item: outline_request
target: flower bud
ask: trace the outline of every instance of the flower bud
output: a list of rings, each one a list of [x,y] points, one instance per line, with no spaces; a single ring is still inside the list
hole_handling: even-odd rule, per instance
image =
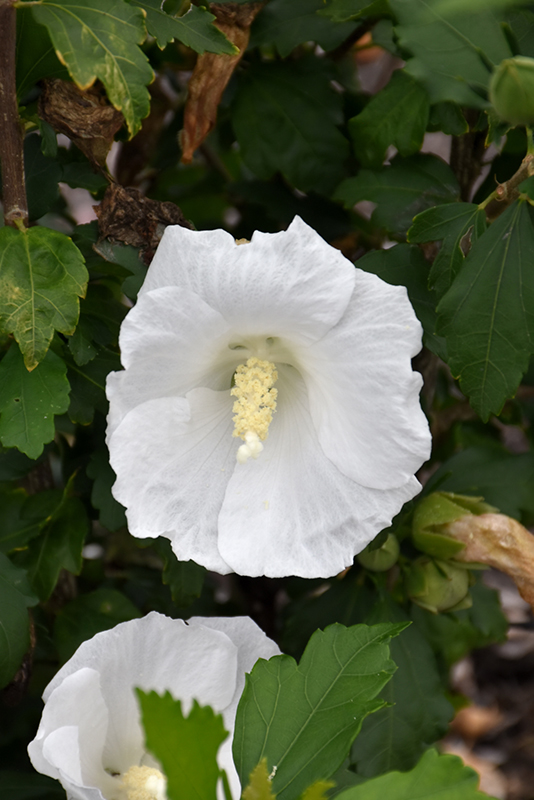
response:
[[[405,585],[408,596],[418,605],[434,613],[457,610],[471,606],[471,599],[468,594],[469,584],[469,572],[464,568],[454,565],[447,561],[422,556],[412,563],[405,575]]]
[[[369,545],[357,555],[357,559],[360,564],[368,570],[376,572],[387,571],[397,562],[400,550],[399,542],[394,534],[389,534],[382,546],[371,550]]]
[[[414,512],[412,534],[413,541],[418,550],[431,556],[443,559],[453,558],[459,552],[464,549],[465,545],[448,535],[447,525],[465,516],[495,512],[497,509],[484,502],[482,497],[473,497],[444,492],[435,492],[424,498],[417,506]]]
[[[490,82],[490,99],[498,115],[513,126],[534,124],[534,59],[522,56],[503,60],[494,72]]]

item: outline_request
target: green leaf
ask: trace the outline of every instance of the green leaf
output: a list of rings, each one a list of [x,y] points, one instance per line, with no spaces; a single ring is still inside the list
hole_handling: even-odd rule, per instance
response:
[[[471,230],[471,242],[476,241],[484,232],[486,228],[486,219],[485,212],[476,205],[468,203],[454,203],[431,208],[416,216],[407,235],[409,242],[419,243],[442,240],[443,244],[434,260],[429,276],[429,283],[436,291],[440,298],[448,290],[462,266],[464,261],[464,254],[462,250],[462,241],[466,234]]]
[[[349,789],[337,796],[339,800],[409,800],[435,800],[438,796],[440,800],[484,800],[488,796],[477,790],[479,778],[476,772],[464,765],[459,757],[448,755],[440,755],[434,750],[427,750],[415,768],[408,772],[391,772]]]
[[[356,262],[357,267],[377,275],[386,282],[392,285],[405,285],[416,314],[424,329],[423,341],[428,348],[442,358],[446,358],[446,345],[444,339],[435,335],[436,321],[436,298],[434,292],[428,288],[428,264],[419,248],[405,244],[399,244],[394,247],[384,250],[373,251],[368,253]]]
[[[41,147],[43,140],[38,134],[31,134],[24,139],[24,161],[26,190],[28,202],[29,216],[30,221],[38,219],[51,210],[59,197],[59,190],[58,183],[62,178],[61,166],[54,159],[45,157],[42,152]]]
[[[46,77],[68,79],[68,72],[58,59],[55,52],[46,29],[35,21],[31,7],[18,6],[16,13],[17,42],[16,53],[17,96],[21,101],[37,82]]]
[[[446,337],[449,356],[449,365],[454,376],[459,377],[461,387],[475,410],[486,422],[491,413],[499,414],[506,399],[513,396],[534,350],[534,281],[531,268],[531,255],[534,250],[534,210],[529,203],[521,200],[509,207],[473,245],[458,276],[438,305],[438,331]]]
[[[42,601],[48,599],[56,585],[61,569],[65,569],[74,574],[79,574],[82,566],[82,548],[89,529],[89,523],[84,505],[78,497],[70,496],[72,477],[65,489],[60,503],[43,525],[40,535],[29,543],[25,551],[18,554],[17,563],[26,568],[31,586]]]
[[[361,200],[367,200],[378,204],[370,219],[373,225],[380,227],[397,236],[404,236],[411,225],[413,218],[424,210],[435,205],[454,202],[459,194],[459,189],[456,179],[449,166],[436,156],[425,154],[418,154],[405,159],[397,156],[390,165],[376,171],[362,169],[357,177],[344,180],[335,192],[334,198],[343,202],[348,209]]]
[[[444,694],[445,689],[440,679],[434,654],[426,640],[416,626],[412,625],[391,641],[390,653],[398,669],[380,695],[389,705],[366,719],[352,749],[352,760],[360,776],[371,777],[396,769],[404,771],[412,768],[428,746],[444,736],[453,715],[453,709]],[[369,624],[384,621],[405,621],[409,618],[387,593],[382,600],[376,605],[368,619]]]
[[[61,607],[56,617],[54,625],[54,639],[60,660],[64,663],[71,657],[82,642],[89,639],[99,632],[109,629],[122,622],[139,617],[140,613],[134,604],[123,594],[115,589],[101,588],[96,591],[84,594]]]
[[[274,45],[281,57],[285,57],[291,53],[294,48],[303,43],[311,41],[316,42],[326,51],[334,49],[352,34],[356,27],[354,23],[346,22],[339,24],[337,20],[330,20],[316,13],[325,7],[323,0],[293,0],[289,3],[285,0],[271,0],[258,17],[252,29],[250,46]]]
[[[185,15],[177,17],[167,13],[162,8],[162,0],[130,0],[131,4],[140,8],[146,12],[146,22],[148,33],[156,39],[158,46],[162,49],[171,41],[175,39],[199,53],[210,52],[218,54],[236,55],[239,51],[212,22],[217,18],[206,9],[192,5]]]
[[[99,510],[99,522],[110,531],[114,531],[126,525],[125,508],[111,495],[111,488],[116,480],[116,476],[109,462],[109,453],[104,444],[100,449],[93,452],[86,470],[88,476],[94,480],[91,496],[91,502],[94,507]]]
[[[201,707],[195,699],[188,717],[183,714],[180,700],[174,700],[168,691],[161,697],[154,691],[147,693],[137,689],[145,735],[146,747],[162,766],[168,781],[167,790],[169,800],[213,800],[216,795],[216,787],[220,772],[216,759],[218,749],[228,735],[224,728],[222,715],[216,714],[209,706]]]
[[[39,534],[40,526],[36,521],[24,513],[29,498],[25,490],[20,488],[0,492],[0,551],[6,553],[26,545],[29,540]]]
[[[58,781],[52,779],[47,776],[36,773],[25,773],[6,770],[0,770],[0,784],[5,792],[9,800],[65,800],[65,791]]]
[[[269,772],[267,768],[267,762],[264,757],[251,772],[248,783],[242,795],[242,800],[276,800],[276,795],[273,794],[271,781],[269,777]]]
[[[398,21],[396,29],[400,46],[412,53],[413,58],[407,61],[406,70],[426,86],[432,103],[451,101],[461,105],[477,108],[489,107],[486,97],[492,66],[513,55],[505,36],[499,17],[490,8],[478,9],[476,13],[464,13],[464,10],[446,16],[437,9],[440,0],[390,0],[390,6]]]
[[[349,131],[353,139],[355,154],[362,165],[373,168],[382,166],[389,145],[394,145],[402,156],[409,156],[419,151],[422,145],[428,122],[430,106],[426,90],[404,70],[396,70],[385,88],[373,97],[361,113],[349,120]]]
[[[89,284],[86,298],[80,302],[80,319],[77,327],[73,335],[69,340],[69,348],[78,366],[83,366],[94,358],[97,354],[99,349],[96,345],[104,347],[117,345],[120,325],[127,312],[127,308],[122,303],[107,286],[100,284]]]
[[[184,607],[189,605],[200,596],[204,583],[206,569],[192,561],[179,561],[172,550],[169,540],[160,536],[155,542],[154,546],[157,551],[164,561],[164,567],[162,575],[162,582],[170,587],[173,601],[178,607]]]
[[[251,65],[240,83],[233,106],[232,120],[243,158],[248,167],[260,178],[267,179],[279,172],[300,190],[329,193],[339,181],[344,173],[343,165],[348,153],[348,143],[336,126],[342,122],[341,96],[335,93],[330,83],[334,76],[333,68],[324,61],[313,58],[305,58],[292,62],[264,63]]]
[[[138,46],[146,37],[143,11],[122,0],[40,0],[32,9],[37,22],[46,26],[58,57],[66,66],[72,78],[80,88],[89,88],[97,78],[101,80],[114,107],[123,113],[131,136],[139,130],[143,118],[148,115],[150,104],[147,86],[153,79],[153,73],[147,58]]]
[[[54,415],[66,413],[69,403],[69,385],[66,375],[66,367],[62,359],[50,350],[39,365],[31,372],[27,370],[18,346],[13,344],[0,363],[0,440],[5,447],[16,447],[31,458],[36,458],[42,453],[44,444],[52,440],[55,432]]]
[[[328,6],[321,11],[321,15],[330,17],[337,22],[344,22],[348,20],[371,16],[381,16],[389,12],[389,7],[388,0],[331,0]]]
[[[384,702],[376,698],[395,670],[395,665],[389,658],[388,642],[405,628],[405,624],[383,624],[371,627],[361,625],[348,628],[335,624],[322,631],[316,631],[311,638],[298,666],[292,657],[284,655],[271,658],[268,662],[260,659],[246,678],[245,688],[238,707],[233,746],[234,759],[242,785],[246,785],[252,769],[265,757],[270,771],[277,767],[272,784],[278,800],[293,800],[315,781],[329,779],[342,763],[366,716],[382,707]]]
[[[108,407],[108,403],[105,392],[106,376],[113,370],[119,370],[121,366],[118,354],[107,350],[102,350],[93,360],[82,366],[77,365],[73,360],[67,359],[68,369],[68,376],[71,388],[70,404],[68,408],[69,417],[73,422],[88,426],[92,421],[96,409],[106,415]]]
[[[78,249],[68,237],[56,231],[42,227],[33,227],[22,231],[6,226],[0,230],[0,326],[8,333],[13,333],[20,346],[28,370],[34,369],[46,354],[55,330],[67,335],[73,333],[79,316],[79,297],[84,297],[88,276],[83,257]]]
[[[0,688],[6,686],[13,678],[30,644],[29,623],[27,608],[37,604],[38,598],[33,595],[25,571],[15,566],[6,555],[0,552]]]
[[[429,130],[439,130],[449,135],[460,136],[469,131],[469,126],[459,106],[451,102],[443,102],[432,105],[429,120]]]

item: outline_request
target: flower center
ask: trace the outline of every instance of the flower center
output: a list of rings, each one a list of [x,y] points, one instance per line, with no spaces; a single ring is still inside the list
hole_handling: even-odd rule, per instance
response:
[[[235,384],[230,393],[237,398],[233,406],[234,437],[240,437],[245,443],[239,447],[236,456],[239,463],[244,463],[251,457],[256,459],[263,449],[262,441],[267,438],[269,426],[276,408],[277,389],[272,388],[278,377],[275,365],[271,362],[252,357],[247,360],[246,364],[242,364],[237,367],[234,378]]]
[[[167,800],[166,787],[166,779],[162,773],[157,769],[146,766],[132,766],[127,772],[122,775],[121,788],[124,794],[125,800]]]

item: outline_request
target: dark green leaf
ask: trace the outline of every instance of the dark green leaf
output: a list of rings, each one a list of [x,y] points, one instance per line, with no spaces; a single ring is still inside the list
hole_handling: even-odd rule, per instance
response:
[[[60,659],[64,663],[71,657],[82,642],[87,640],[99,632],[109,629],[122,622],[139,617],[140,613],[130,600],[122,593],[114,589],[101,588],[96,591],[84,594],[63,606],[57,614],[54,625],[54,639]]]
[[[331,20],[316,13],[325,7],[323,0],[293,0],[289,3],[285,0],[271,0],[258,17],[252,29],[251,46],[274,45],[282,57],[288,56],[296,46],[309,41],[317,42],[325,51],[333,49],[343,42],[355,29],[355,24],[350,22],[340,23],[336,20]]]
[[[79,309],[79,297],[84,297],[88,276],[82,254],[68,237],[56,231],[42,227],[33,227],[22,231],[6,226],[0,230],[0,326],[8,333],[13,333],[23,354],[26,367],[33,370],[46,354],[55,330],[65,334],[72,334],[78,321]]]
[[[15,566],[8,557],[0,552],[0,688],[6,686],[11,680],[19,667],[23,657],[30,645],[29,622],[27,608],[37,604],[38,598],[33,595],[25,571]]]
[[[375,699],[396,669],[389,657],[388,641],[404,629],[405,624],[383,624],[371,627],[361,625],[348,628],[336,624],[313,634],[298,666],[292,657],[284,655],[271,658],[268,662],[260,659],[246,679],[246,684],[237,712],[233,747],[234,759],[242,784],[246,786],[251,770],[266,756],[269,770],[277,767],[272,786],[279,800],[295,800],[313,781],[330,778],[342,763],[366,716],[383,706],[383,702]]]
[[[429,122],[429,126],[430,130],[439,130],[448,135],[460,136],[468,132],[469,126],[459,106],[451,102],[443,102],[435,104],[431,108]]]
[[[79,498],[70,495],[70,482],[66,488],[60,503],[43,525],[40,535],[32,540],[25,551],[21,552],[17,558],[17,563],[26,568],[31,586],[41,600],[48,600],[57,582],[62,567],[74,574],[79,574],[82,566],[82,549],[89,527],[89,523],[84,505]]]
[[[382,166],[389,145],[394,145],[402,156],[410,156],[420,150],[426,130],[429,116],[429,102],[426,90],[404,70],[396,70],[385,88],[373,97],[363,111],[349,121],[349,130],[353,140],[355,153],[362,165],[373,168]]]
[[[110,371],[121,369],[119,355],[111,351],[103,350],[92,360],[83,366],[79,366],[68,358],[68,376],[71,388],[70,404],[68,410],[71,421],[86,425],[91,424],[95,409],[106,415],[108,404],[105,393],[106,378]]]
[[[206,569],[192,561],[178,561],[172,550],[169,540],[159,536],[155,543],[155,548],[164,560],[164,568],[162,576],[163,583],[170,586],[173,602],[179,607],[184,607],[189,605],[200,596],[204,583]]]
[[[187,717],[183,714],[180,700],[174,700],[168,691],[161,697],[155,692],[146,693],[137,688],[137,695],[139,700],[147,748],[162,766],[168,781],[167,790],[169,800],[213,800],[216,795],[216,787],[219,776],[219,769],[216,759],[218,749],[227,736],[221,714],[216,715],[209,706],[202,707],[194,699],[192,709]]]
[[[335,199],[341,200],[348,209],[363,199],[377,203],[377,207],[373,213],[371,220],[374,225],[385,228],[389,233],[404,237],[415,216],[431,206],[454,202],[458,197],[459,189],[456,179],[449,166],[434,155],[420,154],[404,159],[396,157],[390,165],[376,171],[361,170],[357,177],[344,180],[335,192]]]
[[[392,772],[369,780],[338,795],[338,800],[411,800],[435,800],[438,796],[440,800],[487,800],[487,796],[477,790],[479,777],[475,771],[465,766],[459,757],[448,755],[439,755],[435,750],[429,750],[423,756],[415,768],[406,773]]]
[[[239,51],[213,23],[215,16],[206,9],[192,5],[185,15],[176,17],[165,12],[162,8],[162,0],[130,0],[131,4],[142,8],[146,13],[146,23],[148,32],[156,39],[158,46],[162,49],[171,41],[176,39],[199,53],[209,52],[234,55]]]
[[[343,176],[343,164],[348,154],[348,144],[336,126],[342,122],[340,95],[336,94],[331,85],[334,73],[330,65],[315,58],[306,58],[295,62],[263,63],[251,66],[242,80],[234,102],[232,121],[244,161],[259,178],[267,179],[279,171],[301,191],[313,190],[328,194]]]
[[[68,79],[68,73],[57,57],[46,29],[35,21],[31,7],[17,7],[17,17],[16,21],[17,33],[16,65],[17,77],[17,97],[22,100],[31,88],[40,80],[46,77]]]
[[[109,454],[107,449],[104,445],[99,449],[94,451],[87,467],[87,475],[94,480],[91,496],[91,502],[94,507],[99,510],[99,519],[102,525],[110,531],[114,531],[121,527],[126,525],[125,508],[111,495],[111,488],[116,480],[116,476],[109,462]]]
[[[330,17],[337,22],[343,22],[352,19],[357,19],[364,16],[381,16],[389,12],[389,7],[388,0],[332,0],[321,12],[321,14]]]
[[[449,101],[476,108],[486,108],[490,104],[485,100],[491,71],[491,64],[497,64],[513,55],[504,34],[500,19],[490,8],[480,8],[474,13],[465,13],[464,9],[446,16],[437,9],[440,0],[390,0],[390,5],[398,21],[396,30],[402,47],[411,52],[414,57],[407,62],[406,69],[426,86],[432,102]]]
[[[39,534],[40,526],[38,522],[25,516],[23,511],[29,497],[23,489],[18,488],[13,490],[0,492],[0,551],[6,553],[26,545],[29,540]]]
[[[146,276],[147,267],[140,259],[138,250],[132,246],[128,246],[112,243],[107,239],[95,245],[95,251],[106,261],[110,263],[119,265],[132,274],[123,281],[122,290],[130,299],[135,300],[138,292]]]
[[[88,88],[98,77],[104,85],[111,103],[124,115],[131,137],[139,130],[142,120],[149,112],[149,95],[146,86],[153,80],[153,73],[147,58],[138,46],[146,37],[143,11],[122,0],[41,0],[32,9],[36,21],[46,26],[58,57],[66,65],[73,80],[82,88]]]
[[[509,15],[508,20],[519,47],[520,54],[529,57],[534,57],[534,13],[532,10],[517,8]]]
[[[361,776],[372,777],[396,769],[404,771],[412,768],[426,749],[445,734],[453,714],[453,708],[445,697],[434,654],[429,644],[417,628],[413,624],[390,642],[391,656],[398,669],[380,694],[390,705],[365,719],[362,729],[353,746],[351,759]],[[372,624],[381,621],[405,621],[409,619],[403,610],[393,602],[389,594],[375,607],[367,621]]]
[[[36,773],[21,773],[5,770],[0,770],[0,785],[6,794],[6,798],[10,800],[65,800],[65,791],[58,781],[52,779],[47,776]]]
[[[446,347],[444,339],[435,335],[436,319],[436,298],[434,292],[428,289],[428,278],[429,266],[419,248],[405,244],[399,244],[394,247],[384,250],[372,251],[361,258],[355,263],[359,268],[377,275],[383,280],[392,285],[403,285],[407,287],[408,294],[416,314],[424,329],[423,341],[427,347],[442,358],[446,358]]]
[[[29,219],[34,220],[38,219],[51,210],[59,195],[58,183],[61,179],[61,167],[56,161],[43,155],[41,148],[43,141],[40,135],[33,134],[26,137],[24,143],[24,155],[25,179],[29,213]]]
[[[463,238],[471,230],[471,242],[476,241],[484,232],[486,228],[486,219],[485,212],[476,205],[468,203],[454,203],[431,208],[416,216],[412,226],[407,235],[410,242],[419,243],[444,240],[441,248],[434,261],[429,276],[429,283],[436,291],[439,298],[448,290],[463,264],[464,260],[464,254],[461,247]]]
[[[29,458],[18,450],[14,448],[5,450],[0,447],[0,482],[19,479],[23,477],[39,463],[39,462]]]
[[[492,413],[498,414],[507,398],[513,396],[534,350],[534,278],[530,267],[534,245],[534,211],[528,202],[518,201],[508,208],[473,245],[458,276],[438,306],[438,331],[446,337],[449,356],[449,365],[454,376],[459,377],[462,390],[469,396],[471,404],[485,422]]]
[[[89,284],[86,298],[80,302],[80,320],[75,332],[69,340],[69,348],[77,365],[82,366],[91,361],[97,354],[99,348],[94,345],[99,345],[104,347],[115,346],[117,342],[120,325],[127,312],[126,307],[115,296],[107,286],[100,284]]]
[[[23,358],[17,345],[13,344],[0,363],[0,440],[5,447],[16,447],[31,458],[36,458],[42,453],[44,444],[52,440],[55,432],[53,415],[65,413],[69,404],[69,385],[66,375],[66,367],[61,358],[49,350],[42,362],[31,373],[26,369]]]

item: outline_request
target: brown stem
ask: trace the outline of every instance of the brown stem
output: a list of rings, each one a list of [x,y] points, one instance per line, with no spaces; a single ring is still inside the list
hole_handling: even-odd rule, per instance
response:
[[[481,208],[485,208],[487,219],[492,220],[499,216],[507,207],[519,197],[518,185],[534,174],[534,154],[527,154],[523,160],[517,172],[508,180],[498,186],[481,205]]]
[[[16,91],[15,56],[16,40],[16,11],[12,0],[0,0],[0,28],[2,39],[0,50],[0,161],[2,168],[2,189],[5,223],[15,227],[21,223],[26,225],[28,221],[28,213],[24,174],[23,141],[23,130],[19,118]]]
[[[460,186],[460,199],[465,202],[469,202],[473,185],[480,173],[483,166],[483,159],[486,148],[485,141],[485,131],[470,130],[466,133],[452,138],[450,165],[452,170],[455,174]],[[476,125],[478,113],[470,109],[466,109],[464,113],[471,129]]]

